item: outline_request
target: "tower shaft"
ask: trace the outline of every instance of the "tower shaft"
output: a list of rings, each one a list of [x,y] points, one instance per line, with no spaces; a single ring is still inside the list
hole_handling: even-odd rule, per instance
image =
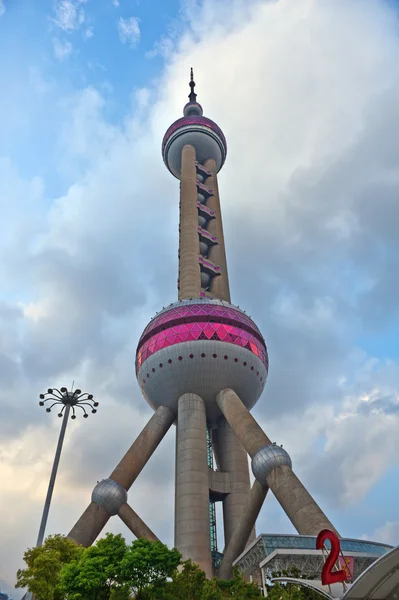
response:
[[[200,277],[199,254],[198,221],[197,198],[196,165],[195,163],[196,159],[195,150],[191,145],[185,145],[182,151],[181,164],[182,164],[180,184],[180,221],[179,232],[180,236],[179,247],[179,299],[183,299],[193,297],[198,297],[201,289]]]

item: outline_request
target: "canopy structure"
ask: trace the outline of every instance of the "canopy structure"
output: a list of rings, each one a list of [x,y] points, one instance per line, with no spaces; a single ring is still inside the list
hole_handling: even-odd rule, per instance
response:
[[[299,579],[288,577],[273,578],[271,582],[282,582],[293,583],[304,586],[319,592],[323,596],[329,600],[339,598],[342,600],[399,600],[399,547],[396,547],[378,559],[371,565],[345,590],[343,584],[334,584],[334,586],[323,586],[320,581]]]

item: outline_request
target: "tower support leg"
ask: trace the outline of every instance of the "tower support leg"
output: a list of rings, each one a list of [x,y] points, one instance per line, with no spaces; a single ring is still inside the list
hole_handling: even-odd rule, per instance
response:
[[[208,577],[212,577],[212,563],[210,547],[209,483],[207,459],[206,410],[204,401],[198,396],[190,392],[180,397],[178,404],[177,439],[176,450],[176,481],[175,514],[175,546],[182,554],[183,560],[191,558],[205,572]]]
[[[144,538],[151,541],[160,541],[157,537],[131,507],[129,504],[125,503],[120,508],[118,514],[121,519],[135,536],[138,538]]]
[[[268,489],[255,480],[243,511],[240,517],[228,544],[225,547],[223,558],[219,570],[219,577],[222,579],[230,579],[232,575],[233,569],[232,565],[239,555],[244,551],[248,537],[253,529],[267,493]]]
[[[129,489],[144,467],[175,419],[175,415],[172,410],[162,405],[156,411],[110,476],[114,480],[127,490]],[[111,515],[104,508],[92,501],[83,514],[67,536],[80,544],[87,547],[93,543],[108,521]]]
[[[316,535],[323,529],[329,529],[340,535],[329,520],[289,466],[284,465],[273,468],[264,481],[259,483],[269,486],[299,534],[306,535]],[[270,440],[233,390],[225,388],[217,396],[217,403],[221,411],[252,459],[263,447],[271,445]]]
[[[250,482],[248,460],[248,456],[241,443],[232,429],[223,416],[218,422],[217,429],[213,429],[213,443],[214,443],[218,469],[230,473],[231,491],[223,500],[223,510],[224,532],[225,548],[229,545],[230,540],[244,509],[247,504],[249,494],[251,489]],[[244,545],[245,546],[248,541],[252,542],[255,538],[255,530],[248,532],[248,537]]]

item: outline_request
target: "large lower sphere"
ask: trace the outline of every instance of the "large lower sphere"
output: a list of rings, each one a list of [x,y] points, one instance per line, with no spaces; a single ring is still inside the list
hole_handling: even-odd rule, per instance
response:
[[[207,404],[207,417],[215,422],[220,415],[216,402],[216,394],[223,389],[230,388],[236,392],[249,410],[253,407],[262,393],[268,373],[268,361],[266,345],[260,331],[250,317],[236,307],[224,301],[205,298],[198,298],[178,301],[156,315],[144,330],[139,342],[136,355],[136,373],[139,384],[147,401],[154,409],[164,404],[176,412],[179,396],[189,392],[199,395]]]

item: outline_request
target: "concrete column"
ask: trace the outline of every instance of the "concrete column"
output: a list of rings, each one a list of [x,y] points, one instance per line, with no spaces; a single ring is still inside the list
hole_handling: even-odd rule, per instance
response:
[[[213,429],[213,442],[217,459],[217,465],[219,470],[230,473],[231,491],[223,500],[223,512],[224,530],[225,548],[227,547],[238,522],[247,503],[250,490],[250,482],[248,460],[248,456],[241,443],[224,417],[219,420],[217,429]],[[255,531],[248,533],[248,537],[245,543],[252,542],[255,538]]]
[[[210,547],[209,485],[207,458],[206,413],[205,402],[198,396],[188,392],[179,399],[178,408],[177,437],[176,486],[175,509],[175,546],[182,554],[183,560],[191,558],[206,573],[207,577],[212,578],[212,563]]]
[[[198,224],[197,194],[196,179],[196,160],[195,149],[189,145],[184,145],[182,152],[182,164],[180,184],[180,236],[179,251],[180,255],[179,262],[179,299],[183,299],[193,297],[198,297],[201,290],[200,269],[198,260],[200,252],[199,247]]]
[[[110,476],[110,478],[116,481],[128,490],[140,473],[174,421],[176,416],[174,412],[168,407],[160,406],[155,412],[149,421]]]
[[[160,541],[157,537],[142,520],[132,508],[127,503],[122,505],[118,513],[119,516],[126,525],[134,535],[138,538],[143,538],[147,539],[151,541]]]
[[[110,516],[104,508],[93,502],[92,501],[69,533],[67,537],[74,540],[79,544],[85,547],[92,545],[107,523],[110,518]]]
[[[224,555],[220,566],[218,575],[220,579],[231,579],[233,571],[233,563],[244,550],[249,536],[250,532],[254,530],[255,523],[261,509],[268,490],[268,488],[262,486],[259,482],[255,480],[250,493],[247,497],[247,501],[237,522],[229,543],[225,545]]]
[[[221,267],[222,271],[221,275],[214,277],[211,286],[210,292],[217,298],[230,302],[230,294],[227,264],[221,211],[216,170],[216,164],[214,159],[208,159],[203,165],[214,174],[205,181],[205,185],[213,191],[214,195],[208,199],[207,206],[215,212],[215,218],[210,221],[208,226],[208,230],[210,234],[218,238],[218,245],[212,246],[209,253],[209,260]]]
[[[147,424],[127,452],[111,475],[110,478],[116,481],[128,490],[138,476],[168,430],[175,419],[175,414],[169,408],[162,406],[157,409]],[[78,543],[86,547],[91,545],[100,533],[110,517],[106,510],[92,501],[88,507],[72,529],[68,536],[73,539]]]
[[[274,468],[266,479],[267,483],[296,529],[299,534],[317,535],[323,529],[330,529],[340,535],[288,465]],[[224,389],[217,396],[217,404],[251,458],[263,447],[271,443],[269,439],[232,389]]]
[[[270,440],[260,427],[254,418],[234,391],[230,389],[225,389],[218,394],[216,400],[219,407],[222,413],[240,441],[242,445],[251,458],[257,453],[259,449],[271,443]]]

